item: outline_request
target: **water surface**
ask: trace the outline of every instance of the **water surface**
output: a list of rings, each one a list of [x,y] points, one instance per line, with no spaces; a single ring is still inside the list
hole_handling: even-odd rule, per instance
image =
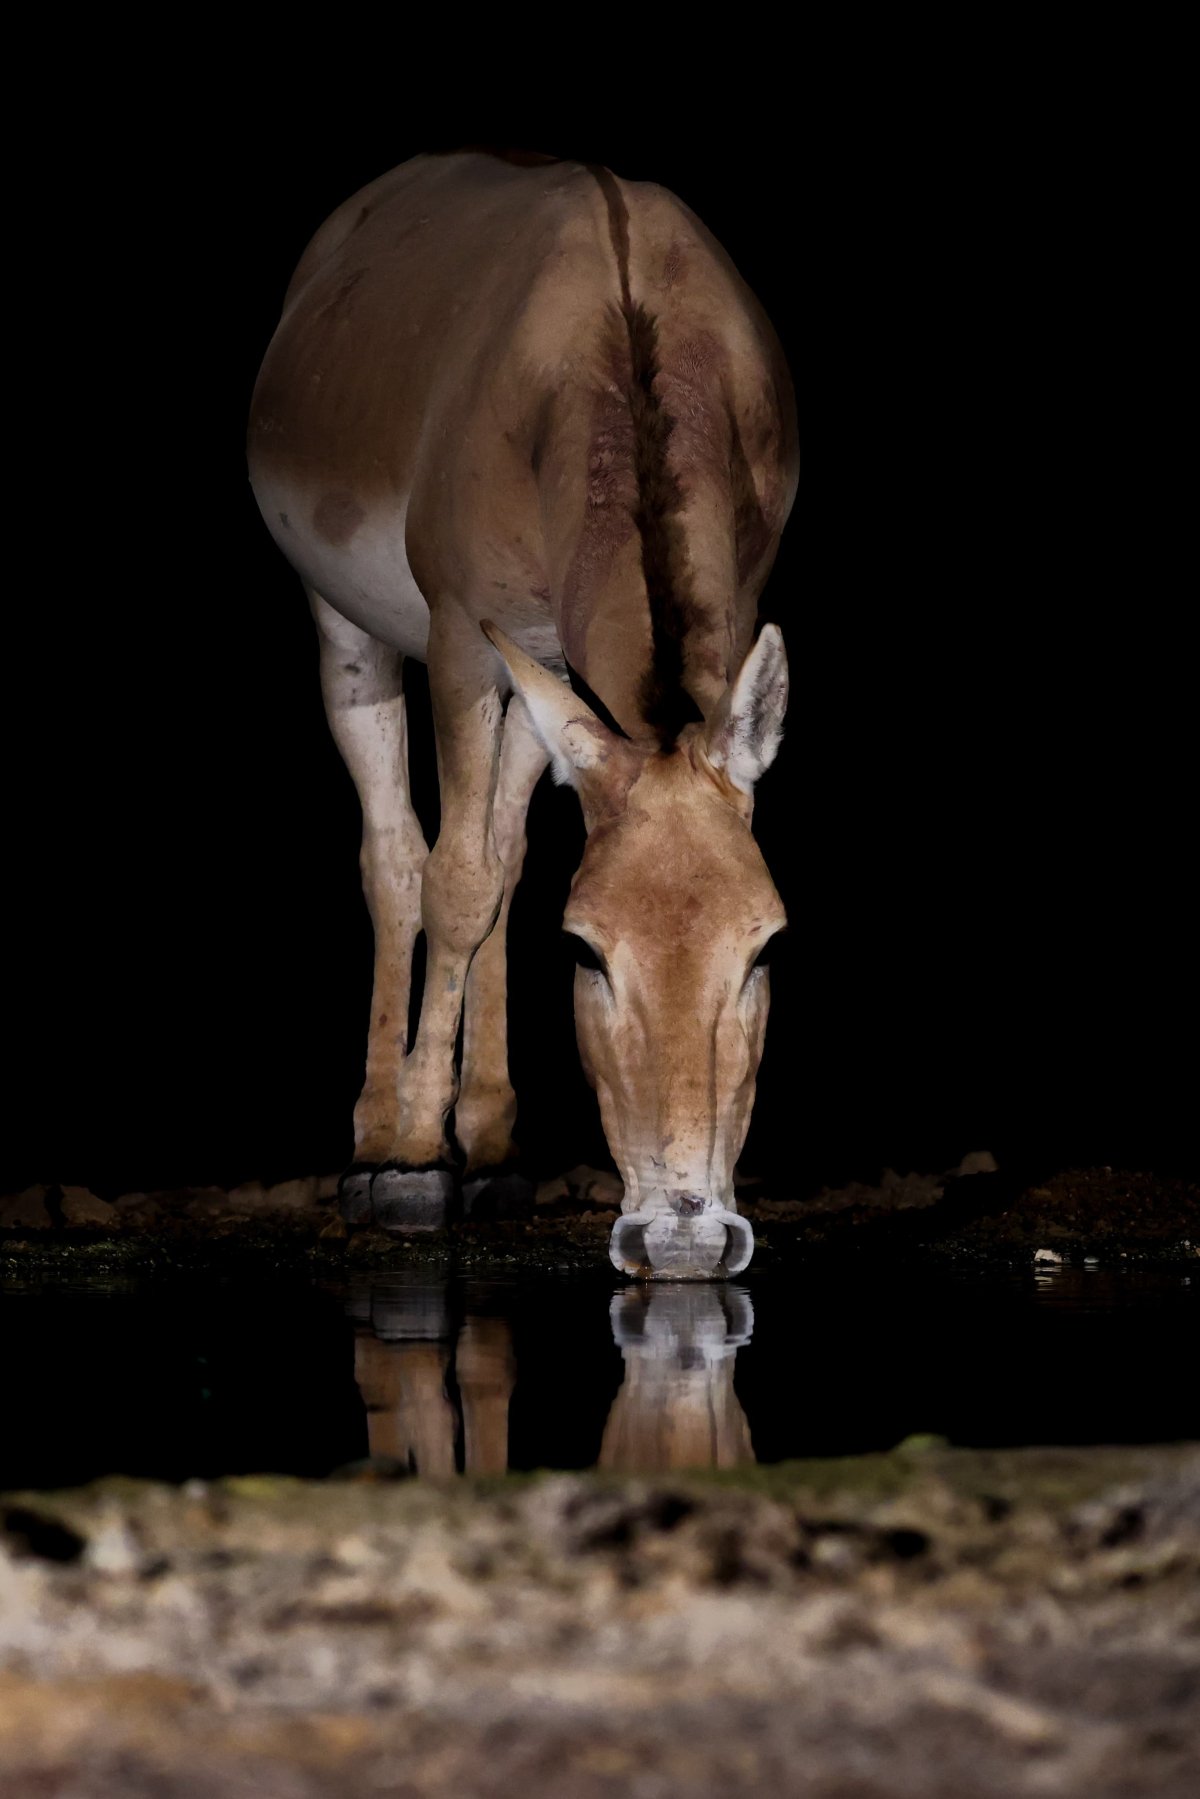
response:
[[[1192,1278],[1177,1267],[1034,1269],[1008,1275],[905,1271],[894,1276],[825,1267],[801,1274],[751,1273],[734,1283],[673,1287],[614,1284],[610,1274],[489,1281],[416,1273],[366,1279],[340,1290],[299,1280],[126,1279],[0,1287],[0,1358],[4,1395],[0,1488],[61,1486],[116,1472],[177,1480],[256,1470],[324,1476],[373,1457],[381,1469],[439,1474],[600,1465],[636,1471],[884,1450],[910,1434],[932,1433],[964,1445],[1159,1441],[1200,1437],[1195,1358],[1200,1320]]]

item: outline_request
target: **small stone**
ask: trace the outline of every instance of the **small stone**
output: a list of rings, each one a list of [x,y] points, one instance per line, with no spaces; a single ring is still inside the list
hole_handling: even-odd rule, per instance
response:
[[[860,1554],[845,1537],[834,1535],[821,1535],[813,1545],[810,1554],[813,1567],[823,1573],[834,1575],[846,1575],[855,1571],[860,1561]]]
[[[988,1150],[970,1152],[962,1158],[956,1169],[949,1172],[961,1177],[981,1173],[998,1173],[998,1166],[994,1155]]]
[[[344,1219],[336,1214],[324,1224],[318,1235],[318,1240],[325,1241],[336,1241],[348,1239],[350,1233],[349,1228]]]
[[[241,1184],[230,1191],[228,1198],[230,1208],[235,1211],[252,1212],[262,1207],[266,1198],[266,1189],[261,1181],[251,1181]]]
[[[64,1223],[70,1228],[102,1227],[110,1230],[119,1222],[115,1207],[103,1201],[84,1187],[69,1186],[62,1189],[61,1209]]]
[[[140,1228],[152,1227],[158,1223],[163,1212],[158,1194],[142,1192],[132,1192],[118,1197],[114,1208],[119,1224],[130,1224]]]
[[[180,1209],[186,1216],[202,1219],[217,1217],[227,1214],[229,1209],[229,1197],[223,1189],[213,1186],[200,1188],[187,1188],[178,1196],[182,1202]]]
[[[1046,1265],[1061,1265],[1064,1259],[1062,1255],[1048,1248],[1038,1248],[1034,1255],[1034,1263]]]
[[[588,1202],[592,1207],[618,1210],[624,1197],[624,1186],[618,1177],[602,1171],[595,1179],[588,1192]]]
[[[46,1204],[47,1189],[44,1184],[26,1188],[22,1193],[0,1199],[0,1230],[45,1230],[52,1228],[52,1220]]]
[[[332,1555],[343,1567],[356,1570],[377,1568],[385,1559],[380,1549],[359,1532],[343,1536],[332,1545]]]
[[[562,1178],[570,1195],[580,1204],[606,1208],[619,1207],[624,1193],[623,1185],[617,1176],[608,1171],[596,1169],[587,1165],[578,1165],[566,1173]]]
[[[99,1574],[116,1577],[127,1576],[138,1572],[142,1559],[140,1547],[129,1525],[122,1519],[114,1517],[102,1524],[89,1540],[86,1552],[86,1561],[89,1567]]]
[[[317,1180],[314,1176],[278,1183],[267,1190],[265,1203],[269,1209],[276,1211],[299,1211],[311,1209],[316,1203]]]

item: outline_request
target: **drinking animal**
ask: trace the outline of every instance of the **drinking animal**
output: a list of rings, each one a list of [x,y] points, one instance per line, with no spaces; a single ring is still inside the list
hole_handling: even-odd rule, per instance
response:
[[[786,918],[750,826],[755,783],[777,754],[787,696],[787,661],[777,625],[756,632],[757,605],[796,491],[797,453],[792,385],[774,331],[728,257],[688,207],[664,189],[573,162],[469,153],[416,157],[356,194],[321,227],[299,264],[255,389],[249,431],[250,480],[268,528],[305,585],[320,635],[322,686],[331,729],[362,799],[362,877],[375,932],[375,971],[364,1086],[355,1110],[355,1161],[342,1182],[345,1213],[403,1230],[443,1222],[459,1176],[478,1189],[512,1166],[515,1105],[506,1050],[506,925],[524,854],[526,807],[545,766],[578,792],[588,833],[563,922],[578,947],[575,1004],[580,1051],[626,1191],[610,1254],[620,1270],[673,1279],[736,1272],[750,1260],[753,1238],[733,1199],[732,1171],[748,1127],[768,1008],[765,948]],[[440,834],[428,851],[410,799],[402,664],[410,656],[427,663],[442,793]],[[428,948],[419,1029],[407,1043],[412,954],[421,928]]]

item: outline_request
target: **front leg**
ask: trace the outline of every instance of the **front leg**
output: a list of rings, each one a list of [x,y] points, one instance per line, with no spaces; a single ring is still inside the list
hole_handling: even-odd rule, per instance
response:
[[[395,1153],[398,1080],[405,1059],[413,950],[420,923],[421,876],[427,852],[410,794],[406,713],[400,655],[341,616],[313,590],[308,595],[320,636],[321,684],[331,730],[359,794],[363,817],[361,870],[374,933],[374,976],[364,1085],[354,1111],[355,1163],[342,1179],[342,1205],[347,1218],[358,1221],[369,1215],[372,1172]]]
[[[509,1410],[515,1381],[515,1365],[510,1328],[504,1318],[472,1317],[464,1324],[456,1348],[455,1375],[462,1408],[465,1474],[504,1474],[508,1467]]]
[[[422,1475],[440,1478],[454,1475],[457,1419],[445,1387],[450,1351],[444,1342],[382,1340],[364,1331],[355,1340],[355,1379],[366,1412],[369,1457],[396,1462]]]
[[[453,1188],[452,1154],[446,1125],[457,1095],[455,1052],[467,978],[474,955],[494,925],[504,894],[504,869],[494,840],[493,815],[503,717],[494,655],[474,624],[448,601],[434,611],[429,641],[428,664],[441,793],[441,830],[422,872],[421,912],[427,947],[425,982],[417,1038],[399,1073],[397,1138],[392,1168],[376,1175],[371,1188],[375,1221],[394,1230],[443,1224]]]
[[[526,817],[532,793],[549,759],[519,695],[512,697],[505,719],[497,788],[493,808],[493,837],[504,872],[503,898],[497,921],[472,962],[466,992],[461,1083],[455,1111],[454,1131],[466,1163],[465,1203],[470,1209],[473,1194],[491,1178],[512,1167],[517,1155],[511,1133],[517,1105],[509,1074],[507,1040],[507,926],[514,891],[520,879],[526,844]]]

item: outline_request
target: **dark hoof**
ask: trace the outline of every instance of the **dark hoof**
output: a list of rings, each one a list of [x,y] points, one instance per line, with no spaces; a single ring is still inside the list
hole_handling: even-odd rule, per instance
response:
[[[374,1223],[384,1230],[399,1233],[442,1229],[448,1224],[454,1191],[454,1176],[450,1171],[439,1168],[412,1170],[388,1166],[377,1170],[371,1183],[371,1205]]]
[[[375,1279],[370,1286],[370,1327],[376,1337],[387,1342],[448,1341],[452,1334],[446,1279],[432,1279],[418,1270],[407,1271]]]
[[[341,1217],[348,1225],[362,1226],[371,1223],[371,1187],[374,1171],[370,1166],[352,1165],[340,1178],[338,1188],[338,1207]]]
[[[465,1177],[462,1184],[463,1213],[465,1218],[474,1222],[515,1219],[527,1219],[532,1216],[534,1208],[535,1186],[527,1177],[513,1170],[503,1168],[477,1171]]]

